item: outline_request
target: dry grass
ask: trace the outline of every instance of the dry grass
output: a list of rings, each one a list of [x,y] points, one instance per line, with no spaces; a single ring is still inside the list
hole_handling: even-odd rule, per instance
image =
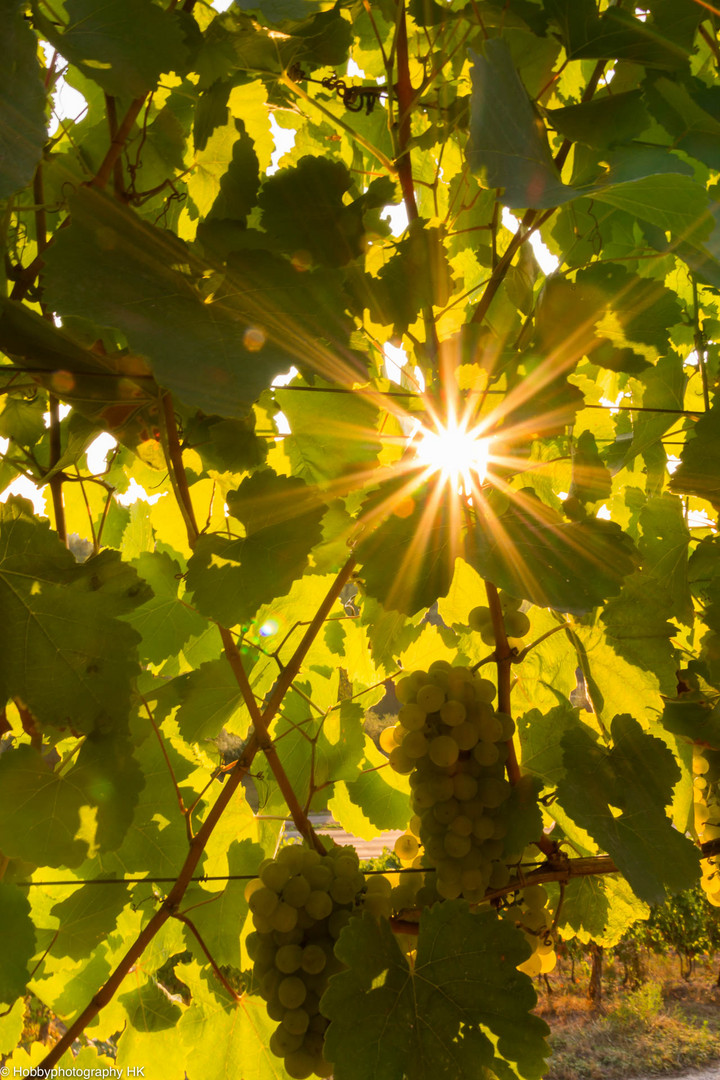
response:
[[[625,1080],[631,1076],[672,1074],[720,1062],[720,990],[716,987],[717,964],[700,963],[691,981],[680,980],[676,959],[654,957],[648,961],[648,980],[632,992],[618,985],[617,974],[611,966],[604,984],[604,994],[601,1009],[592,1009],[585,996],[589,972],[587,965],[578,965],[576,985],[569,980],[569,964],[563,963],[550,979],[552,994],[541,988],[539,1012],[550,1026],[553,1054],[546,1080]]]

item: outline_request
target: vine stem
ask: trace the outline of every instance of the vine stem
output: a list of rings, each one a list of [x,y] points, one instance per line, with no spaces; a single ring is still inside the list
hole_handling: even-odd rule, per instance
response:
[[[411,223],[419,218],[412,171],[412,164],[409,146],[411,135],[411,125],[412,111],[415,101],[415,93],[411,82],[409,66],[409,52],[406,16],[404,0],[398,0],[399,5],[395,49],[397,65],[397,81],[396,88],[398,108],[398,125],[397,132],[398,154],[396,166],[408,220]],[[425,329],[425,343],[430,352],[432,361],[436,362],[440,354],[440,346],[431,303],[423,304],[423,321]],[[430,276],[430,266],[425,270]]]
[[[241,1001],[242,995],[238,994],[230,985],[221,970],[197,928],[190,918],[186,914],[179,912],[175,912],[173,917],[187,926],[195,937],[212,968],[218,980],[229,995],[237,1002]]]
[[[133,126],[147,98],[147,94],[133,100],[121,122],[111,137],[111,145],[90,185],[97,188],[104,188],[114,171],[115,167],[123,150]]]
[[[227,628],[220,626],[219,629],[226,657],[232,669],[244,700],[248,708],[259,745],[264,754],[287,805],[294,823],[300,834],[322,854],[326,853],[325,849],[316,834],[305,811],[304,811],[281,763],[275,746],[269,734],[268,723],[255,698],[242,662],[242,658],[232,634]]]
[[[38,257],[42,256],[47,246],[47,226],[44,193],[43,172],[43,161],[38,164],[33,180],[33,196],[36,206],[35,217]],[[49,424],[49,470],[54,471],[62,455],[59,403],[58,398],[52,393],[48,393]],[[57,470],[50,478],[49,483],[57,533],[63,544],[67,544],[67,533],[62,490],[64,476]],[[47,321],[52,322],[51,316],[41,301],[42,314]]]
[[[494,632],[496,647],[495,652],[498,677],[498,708],[500,712],[511,715],[511,674],[513,655],[509,645],[497,588],[494,584],[486,580],[485,587]],[[514,785],[520,780],[521,774],[514,742],[512,735],[507,741],[508,755],[506,766],[509,782]]]
[[[551,208],[543,212],[533,209],[527,210],[517,231],[510,241],[506,250],[493,270],[482,295],[474,311],[470,321],[474,323],[482,323],[497,292],[505,278],[515,256],[523,244],[527,242],[532,234],[554,213],[556,208]],[[602,60],[597,62],[580,101],[585,103],[593,97],[607,62]],[[554,159],[555,166],[560,170],[564,164],[571,148],[572,140],[565,139]]]
[[[43,1076],[57,1063],[96,1015],[109,1003],[148,945],[168,919],[175,916],[179,905],[191,881],[209,838],[248,770],[259,748],[257,737],[253,734],[235,768],[223,785],[222,790],[192,841],[183,866],[172,888],[163,902],[122,958],[108,979],[86,1007],[37,1067]]]
[[[299,670],[308,651],[354,568],[355,560],[350,558],[338,575],[287,665],[283,669],[265,708],[260,710],[251,687],[232,633],[228,628],[217,624],[226,656],[251,717],[256,740],[261,747],[285,800],[298,831],[321,853],[325,854],[325,849],[316,834],[288,778],[269,733],[269,726]],[[194,548],[200,535],[182,458],[182,452],[171,394],[166,392],[162,395],[163,431],[163,446],[174,491],[186,525],[189,547]]]

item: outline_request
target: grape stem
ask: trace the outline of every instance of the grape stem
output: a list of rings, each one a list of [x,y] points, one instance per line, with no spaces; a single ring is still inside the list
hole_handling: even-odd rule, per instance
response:
[[[485,587],[495,640],[495,659],[498,676],[498,711],[511,716],[511,673],[514,653],[509,645],[497,588],[494,584],[486,580]],[[513,786],[520,780],[521,774],[514,742],[512,735],[507,741],[508,756],[506,764],[508,779]]]

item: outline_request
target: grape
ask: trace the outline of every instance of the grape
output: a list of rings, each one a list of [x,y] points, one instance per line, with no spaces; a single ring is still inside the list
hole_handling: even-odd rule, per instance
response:
[[[445,694],[442,689],[432,684],[426,684],[417,692],[417,705],[428,713],[434,712],[438,711],[445,702]]]
[[[313,1074],[315,1062],[314,1058],[303,1049],[298,1049],[288,1053],[285,1057],[285,1069],[289,1076],[294,1080],[305,1080]]]
[[[278,905],[279,901],[277,894],[269,888],[261,886],[252,893],[249,898],[249,906],[251,911],[255,914],[268,917],[274,912]]]
[[[387,727],[382,730],[379,737],[379,743],[380,747],[385,753],[390,754],[397,744],[395,738],[394,727]]]
[[[301,965],[303,970],[309,974],[318,974],[326,968],[327,956],[325,951],[320,945],[314,944],[309,944],[303,949]]]
[[[282,896],[284,902],[296,908],[303,907],[309,897],[311,890],[311,885],[305,876],[299,874],[292,877],[283,889]]]
[[[477,793],[478,787],[477,779],[467,774],[459,773],[452,778],[452,793],[457,800],[464,801],[473,799]]]
[[[289,1009],[295,1009],[302,1005],[308,992],[304,981],[300,978],[294,975],[290,975],[283,979],[278,986],[277,995],[282,1005]]]
[[[325,918],[331,914],[333,910],[333,901],[328,893],[318,889],[311,892],[308,900],[305,905],[305,910],[314,920],[319,921]]]
[[[437,803],[433,809],[433,816],[436,821],[444,825],[449,825],[459,812],[460,808],[458,801],[454,799],[449,799],[443,802]]]
[[[292,1034],[280,1025],[270,1037],[269,1042],[269,1047],[273,1054],[279,1057],[284,1057],[289,1054],[298,1050],[302,1046],[303,1040],[302,1034],[296,1035]]]
[[[287,1010],[283,1018],[281,1026],[292,1035],[304,1035],[308,1028],[310,1020],[309,1014],[301,1008]]]
[[[330,887],[329,894],[332,900],[339,904],[347,904],[352,903],[355,897],[356,893],[354,882],[349,878],[339,878],[334,881]]]
[[[471,629],[475,631],[480,631],[485,627],[491,625],[492,621],[492,617],[489,608],[485,606],[477,606],[470,611],[468,617],[468,624]]]
[[[445,836],[443,842],[447,854],[454,858],[460,859],[470,851],[472,846],[472,840],[467,836],[462,836],[449,831]]]
[[[525,636],[530,630],[530,621],[528,617],[525,613],[518,611],[514,611],[505,613],[505,626],[508,637],[521,638]]]
[[[303,949],[297,944],[290,944],[282,946],[278,949],[275,955],[275,964],[278,970],[285,974],[291,974],[297,971],[301,966],[303,959]]]
[[[268,1041],[273,1054],[284,1058],[287,1073],[329,1075],[331,1071],[322,1054],[327,1020],[319,1014],[319,1002],[330,976],[342,968],[333,951],[334,941],[355,910],[359,910],[366,882],[353,849],[334,848],[325,856],[298,845],[282,848],[275,860],[266,860],[259,869],[260,876],[248,885],[246,892],[257,930],[247,937],[247,948],[254,965],[254,980],[267,1004],[268,1017],[280,1025]],[[389,915],[390,883],[383,878],[374,888],[374,903]]]
[[[394,845],[394,849],[395,853],[401,861],[410,862],[417,856],[419,849],[419,845],[416,838],[409,833],[405,833],[397,838]]]
[[[473,681],[475,692],[476,700],[481,703],[490,703],[494,700],[496,692],[495,686],[490,680],[477,676]]]
[[[495,764],[499,759],[499,751],[496,742],[488,741],[484,739],[476,743],[473,749],[473,756],[479,764],[486,767]]]
[[[473,823],[469,818],[459,813],[449,824],[449,830],[452,832],[462,836],[470,836],[473,830]]]
[[[289,866],[270,861],[260,871],[260,879],[265,886],[279,894],[290,877],[290,871]]]
[[[410,773],[414,766],[414,759],[408,756],[400,746],[396,746],[391,752],[389,756],[389,761],[391,766],[394,770],[402,775],[406,775]]]
[[[444,724],[451,727],[455,727],[463,722],[467,715],[467,710],[465,705],[460,701],[454,699],[450,699],[443,704],[440,709],[440,717]]]
[[[402,743],[402,751],[410,758],[420,758],[428,752],[428,741],[423,731],[412,731],[407,734]]]
[[[427,712],[417,704],[411,703],[402,706],[398,714],[398,720],[401,726],[408,731],[420,730],[424,727],[427,716]]]
[[[430,742],[428,753],[430,760],[435,764],[442,767],[446,767],[453,764],[457,761],[459,754],[459,749],[457,743],[448,735],[439,735]]]
[[[292,874],[297,874],[301,872],[305,864],[305,857],[306,851],[301,845],[292,845],[281,848],[277,857],[278,862],[288,866]]]
[[[305,875],[313,890],[327,891],[335,877],[333,870],[330,865],[326,861],[311,867],[307,870]]]
[[[297,909],[286,903],[282,902],[278,904],[270,917],[270,922],[274,930],[284,932],[290,931],[297,925],[298,919],[298,914]]]
[[[472,722],[465,721],[453,730],[452,736],[460,751],[466,751],[470,750],[477,744],[479,737],[478,729]]]

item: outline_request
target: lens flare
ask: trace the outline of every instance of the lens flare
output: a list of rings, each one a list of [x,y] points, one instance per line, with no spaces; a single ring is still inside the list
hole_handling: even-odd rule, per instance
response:
[[[440,477],[456,490],[463,489],[466,494],[470,494],[474,486],[484,481],[487,474],[490,440],[482,436],[478,428],[468,428],[463,422],[452,420],[433,429],[421,427],[415,437],[417,461],[426,467],[429,473],[440,472]]]

